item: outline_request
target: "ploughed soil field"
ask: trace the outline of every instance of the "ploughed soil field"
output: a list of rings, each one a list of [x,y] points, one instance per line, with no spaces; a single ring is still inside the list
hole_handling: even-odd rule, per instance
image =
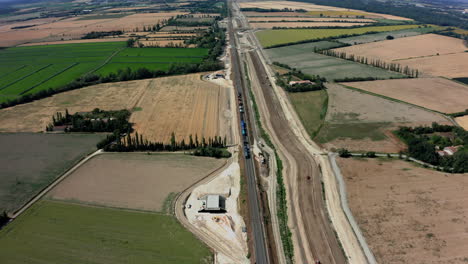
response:
[[[468,108],[468,86],[442,78],[416,78],[414,79],[382,80],[363,82],[353,82],[343,83],[343,85],[349,86],[403,101],[430,109],[445,113],[452,113],[461,112]]]
[[[95,144],[106,136],[102,134],[44,134],[18,133],[16,134],[0,134],[0,155],[2,158],[0,162],[1,171],[0,176],[0,213],[6,212],[13,213],[26,203],[63,173],[87,154],[90,153],[96,149]]]
[[[413,69],[418,69],[425,76],[443,76],[452,78],[459,77],[465,77],[468,66],[468,53],[465,52],[467,48],[461,39],[433,34],[427,34],[423,35],[396,39],[369,43],[336,49],[336,51],[345,52],[349,55],[352,55],[383,60],[389,62],[401,64],[403,66],[407,66]]]
[[[328,100],[328,109],[325,118],[325,122],[317,136],[317,141],[323,144],[327,149],[336,148],[346,148],[353,151],[397,152],[405,148],[405,145],[396,138],[390,131],[397,129],[401,125],[408,126],[429,125],[433,122],[437,122],[441,124],[449,124],[447,120],[442,115],[403,103],[396,102],[379,97],[346,88],[338,84],[327,84]]]
[[[177,140],[188,139],[189,135],[198,135],[199,140],[203,137],[226,136],[225,125],[229,120],[230,116],[227,103],[229,94],[227,88],[207,82],[201,80],[201,74],[185,75],[135,81],[101,84],[62,93],[37,101],[0,110],[0,132],[36,132],[45,130],[46,125],[51,122],[52,115],[59,111],[64,111],[68,109],[71,114],[82,111],[91,111],[95,108],[106,110],[130,109],[134,111],[130,119],[134,124],[134,128],[148,140],[169,142],[172,131],[176,134]]]
[[[449,174],[422,168],[401,160],[383,159],[359,159],[353,158],[345,159],[339,158],[338,162],[347,186],[349,205],[378,263],[466,263],[468,256],[468,237],[467,233],[468,205],[467,191],[468,187],[468,174]]]
[[[0,246],[2,250],[0,257],[1,264],[46,263],[52,264],[71,263],[89,263],[112,264],[137,263],[141,264],[158,263],[213,263],[213,258],[210,250],[181,225],[173,216],[159,214],[80,205],[53,201],[40,201],[0,231]]]
[[[63,181],[47,195],[53,199],[67,200],[81,203],[122,208],[126,208],[150,211],[168,212],[172,201],[176,194],[193,184],[224,164],[224,160],[219,160],[212,158],[198,157],[181,154],[159,154],[125,153],[112,153],[99,155],[90,160]]]

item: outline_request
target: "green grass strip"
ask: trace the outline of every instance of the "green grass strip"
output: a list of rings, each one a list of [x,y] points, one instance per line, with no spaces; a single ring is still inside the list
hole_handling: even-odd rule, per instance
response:
[[[2,87],[0,87],[0,90],[2,90],[22,80],[34,74],[38,73],[38,72],[51,66],[53,65],[51,64],[49,64],[35,71],[20,78]]]
[[[38,86],[46,82],[62,73],[79,64],[80,63],[75,63],[58,72],[54,74],[42,81],[25,90],[20,93],[20,95],[22,95],[28,92]]]

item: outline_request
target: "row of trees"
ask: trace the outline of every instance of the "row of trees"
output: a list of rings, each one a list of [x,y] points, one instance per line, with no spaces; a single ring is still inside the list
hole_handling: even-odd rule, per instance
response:
[[[86,34],[80,39],[93,39],[100,38],[108,36],[115,36],[122,35],[123,33],[123,31],[119,30],[115,31],[93,31]]]
[[[318,75],[309,75],[304,73],[300,70],[293,68],[288,65],[277,62],[273,62],[273,64],[287,69],[290,71],[282,75],[280,75],[277,71],[276,76],[276,84],[280,86],[284,89],[289,92],[298,92],[315,91],[320,90],[325,88],[323,83],[326,82],[326,79],[321,77]],[[298,79],[311,81],[313,83],[302,83],[291,85],[289,83],[293,77],[300,78]]]
[[[360,56],[356,56],[353,54],[348,54],[344,52],[333,50],[313,50],[316,52],[324,55],[336,57],[342,59],[348,60],[376,67],[404,74],[410,77],[416,78],[420,75],[418,69],[412,69],[407,66],[403,66],[397,63],[389,63],[379,59],[369,59],[366,57]]]

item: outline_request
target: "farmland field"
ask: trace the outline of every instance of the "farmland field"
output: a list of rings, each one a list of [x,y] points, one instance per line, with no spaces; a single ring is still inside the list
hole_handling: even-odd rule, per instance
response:
[[[41,134],[20,133],[16,134],[0,134],[1,156],[1,166],[2,170],[0,184],[0,212],[6,211],[10,212],[14,212],[50,183],[84,156],[89,153],[95,150],[95,144],[105,135],[93,134]]]
[[[308,48],[314,44],[309,45],[296,45],[270,49],[265,50],[272,62],[277,61],[301,70],[305,73],[312,75],[319,75],[326,78],[330,81],[347,77],[362,77],[387,78],[394,77],[392,78],[404,77],[401,74],[362,64],[337,58],[314,53],[312,48]]]
[[[468,186],[468,174],[448,174],[415,166],[411,163],[395,159],[359,159],[353,158],[345,159],[339,158],[338,163],[345,180],[350,208],[364,236],[378,263],[465,263],[468,256],[468,239],[465,220],[468,216],[468,202],[466,198],[466,190]]]
[[[99,68],[95,73],[104,75],[115,73],[120,69],[130,68],[134,70],[143,67],[153,70],[168,70],[173,63],[199,63],[207,53],[208,49],[160,48],[147,48],[143,49],[131,48],[125,48],[125,42],[106,42],[102,43],[70,44],[20,47],[0,50],[0,62],[3,66],[0,70],[0,103],[22,95],[36,93],[42,90],[53,89],[66,85],[84,74],[93,72]]]
[[[468,130],[468,115],[464,116],[455,118],[455,121],[462,127],[466,130]]]
[[[254,29],[270,29],[275,27],[296,28],[320,27],[350,27],[368,25],[368,23],[364,23],[344,22],[276,22],[260,23],[250,22],[250,26]]]
[[[467,100],[468,96],[468,86],[442,78],[417,78],[415,79],[383,80],[364,82],[356,82],[344,83],[344,85],[360,89],[377,94],[382,95],[434,110],[444,113],[454,113],[464,111],[468,106]]]
[[[393,101],[345,88],[337,84],[327,84],[328,100],[328,108],[324,125],[318,134],[316,139],[327,148],[339,148],[343,147],[355,151],[364,151],[397,152],[405,147],[390,131],[401,125],[411,126],[416,125],[428,125],[434,122],[448,124],[448,120],[444,118],[439,114],[431,112],[409,105]]]
[[[313,17],[286,17],[282,16],[274,17],[270,16],[266,17],[259,16],[257,17],[248,17],[248,21],[250,22],[265,21],[271,22],[273,21],[278,22],[291,21],[296,22],[300,21],[301,22],[305,21],[318,22],[334,22],[338,21],[343,22],[366,23],[372,23],[377,21],[370,19],[343,18],[335,18]]]
[[[414,69],[418,69],[425,76],[431,77],[432,76],[441,76],[451,78],[461,78],[467,76],[468,62],[468,52],[461,53],[451,54],[436,56],[425,57],[403,60],[397,62],[401,64]]]
[[[223,165],[224,161],[205,157],[198,157],[181,154],[154,154],[150,155],[133,153],[113,153],[96,156],[70,175],[47,195],[54,199],[69,200],[75,202],[105,206],[151,211],[164,211],[163,205],[167,197],[172,193],[179,193],[192,184],[206,176],[213,171]]]
[[[322,125],[326,108],[324,109],[327,98],[327,92],[323,90],[321,91],[313,91],[301,93],[288,93],[289,98],[297,113],[301,121],[309,135],[314,135],[320,127]]]
[[[141,108],[142,110],[133,113],[129,120],[134,123],[134,128],[149,140],[170,142],[171,132],[175,132],[177,140],[184,138],[187,142],[189,135],[198,135],[199,139],[203,136],[207,137],[220,136],[229,136],[227,125],[230,121],[231,115],[227,108],[226,102],[229,95],[228,89],[202,80],[199,74],[186,75],[134,81],[101,84],[80,89],[57,94],[53,96],[32,102],[0,110],[0,132],[32,132],[43,131],[46,125],[51,122],[51,116],[57,112],[67,109],[72,113],[83,111],[91,111],[95,108],[107,110],[113,110]]]
[[[0,247],[4,250],[0,257],[0,262],[6,264],[33,263],[87,263],[112,264],[125,263],[209,263],[213,253],[180,224],[174,217],[167,215],[86,206],[49,201],[40,201],[13,222],[0,231]]]
[[[434,26],[430,26],[428,27],[416,28],[400,30],[389,32],[384,32],[372,34],[368,34],[364,35],[337,39],[337,41],[353,45],[366,43],[386,40],[387,36],[391,35],[395,38],[400,38],[414,36],[429,33],[439,28]]]
[[[292,29],[264,30],[255,33],[263,47],[271,47],[269,46],[308,40],[313,40],[331,37],[335,37],[346,34],[348,35],[355,34],[364,34],[368,32],[379,32],[400,30],[404,29],[417,28],[419,25],[394,25],[390,26],[375,26],[358,28],[346,29]]]
[[[465,45],[463,40],[455,38],[434,34],[426,34],[422,35],[370,43],[336,49],[339,51],[369,58],[378,58],[387,61],[392,61],[400,63],[404,63],[404,60],[413,58],[444,55],[458,53],[463,53],[467,48]]]

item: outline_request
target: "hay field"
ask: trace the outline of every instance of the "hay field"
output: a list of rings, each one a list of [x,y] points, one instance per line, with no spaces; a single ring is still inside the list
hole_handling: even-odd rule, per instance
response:
[[[429,125],[433,122],[437,122],[443,124],[450,124],[445,118],[438,114],[421,109],[417,107],[389,100],[346,88],[337,84],[327,84],[328,100],[328,108],[325,119],[325,124],[320,131],[316,139],[328,149],[335,148],[346,148],[355,151],[367,151],[390,152],[396,153],[406,147],[390,132],[400,125],[412,126],[421,125]]]
[[[368,25],[368,23],[359,23],[337,22],[277,22],[259,23],[255,23],[249,22],[250,26],[255,29],[270,29],[276,27],[296,28],[317,27],[348,27],[359,26]]]
[[[227,105],[228,92],[227,88],[200,80],[200,74],[192,74],[170,77],[124,82],[101,84],[63,93],[57,94],[51,97],[29,103],[0,110],[0,132],[34,132],[43,131],[54,113],[66,109],[71,113],[82,111],[92,111],[95,107],[106,110],[133,109],[143,109],[133,113],[130,120],[135,123],[134,128],[149,140],[169,142],[171,134],[174,131],[178,140],[185,138],[187,143],[189,134],[208,137],[220,136],[224,137],[227,133],[225,126],[229,121],[230,116]]]
[[[455,121],[462,127],[466,130],[468,130],[468,115],[466,116],[464,116],[455,118]]]
[[[200,80],[200,74],[189,75],[159,78],[151,80],[138,102],[135,106],[143,109],[143,111],[139,111],[132,114],[130,121],[135,123],[134,127],[139,133],[144,135],[148,140],[169,142],[172,132],[175,133],[177,140],[185,139],[186,143],[190,134],[194,136],[198,134],[198,138],[205,137],[223,136],[227,135],[224,128],[228,120],[225,114],[227,110],[228,90],[224,87]]]
[[[184,41],[184,40],[163,39],[155,39],[153,40],[146,40],[138,41],[138,43],[140,43],[144,45],[146,47],[172,47],[178,45],[185,46]]]
[[[150,155],[135,153],[112,153],[96,156],[85,164],[64,180],[49,193],[48,197],[61,200],[70,200],[75,202],[120,208],[125,208],[152,211],[165,212],[164,203],[171,193],[178,193],[223,165],[224,161],[212,158],[198,157],[181,154],[154,154]]]
[[[160,13],[145,13],[129,15],[124,17],[117,18],[97,19],[88,19],[82,20],[82,16],[50,21],[50,23],[43,23],[36,26],[22,29],[13,29],[0,31],[0,46],[11,46],[33,42],[44,42],[79,39],[84,35],[92,31],[111,31],[116,30],[131,31],[138,27],[141,29],[145,26],[152,26],[163,20],[168,19],[173,16],[187,14],[183,12],[162,12]]]
[[[466,225],[466,220],[468,216],[468,201],[466,197],[466,190],[468,186],[468,174],[448,174],[418,167],[410,163],[398,160],[378,159],[343,159],[339,158],[338,162],[347,186],[349,204],[352,212],[358,223],[360,228],[378,263],[466,263],[468,248],[468,239]]]
[[[14,134],[2,133],[0,136],[0,154],[2,158],[0,162],[1,171],[0,176],[0,212],[4,212],[13,213],[26,203],[63,173],[87,154],[96,150],[95,144],[106,136],[102,134],[55,134],[21,133]]]
[[[276,21],[280,22],[287,21],[300,21],[327,22],[335,22],[337,21],[344,22],[369,23],[377,22],[374,20],[370,19],[366,19],[344,18],[338,18],[308,17],[288,17],[278,16],[276,17],[248,17],[249,22],[264,21],[269,21],[271,22]]]
[[[461,112],[468,108],[468,86],[442,78],[419,78],[415,79],[383,80],[364,82],[355,82],[343,83],[343,85],[349,86],[396,99],[444,113],[450,113]]]
[[[391,26],[375,26],[358,28],[344,29],[289,29],[269,30],[265,30],[256,32],[256,35],[263,47],[268,47],[276,45],[307,40],[312,40],[340,36],[346,34],[350,35],[353,34],[364,34],[368,32],[379,32],[392,31],[406,29],[417,28],[419,25],[393,25]]]
[[[134,263],[144,264],[155,263],[185,263],[190,264],[209,263],[213,262],[213,256],[209,249],[192,234],[188,231],[172,216],[153,213],[147,213],[125,210],[120,210],[48,201],[40,201],[18,218],[0,231],[0,246],[3,252],[0,256],[0,262],[4,264],[43,263],[97,263],[101,264]]]
[[[463,40],[455,38],[434,34],[427,34],[422,35],[385,41],[376,42],[352,46],[336,49],[338,51],[365,57],[370,58],[379,58],[388,61],[395,61],[400,63],[404,63],[404,60],[408,59],[428,56],[447,55],[447,54],[462,53],[467,50]]]
[[[461,53],[451,54],[446,55],[418,58],[398,61],[398,63],[402,64],[414,69],[418,69],[425,76],[442,76],[450,78],[460,78],[467,77],[468,61],[468,52]]]
[[[397,78],[402,76],[401,74],[362,64],[337,58],[314,53],[312,45],[306,45],[301,44],[297,45],[288,46],[270,49],[266,49],[265,51],[272,61],[277,61],[302,70],[305,73],[313,75],[319,75],[326,78],[330,81],[347,77],[369,77],[388,78],[392,77]]]

